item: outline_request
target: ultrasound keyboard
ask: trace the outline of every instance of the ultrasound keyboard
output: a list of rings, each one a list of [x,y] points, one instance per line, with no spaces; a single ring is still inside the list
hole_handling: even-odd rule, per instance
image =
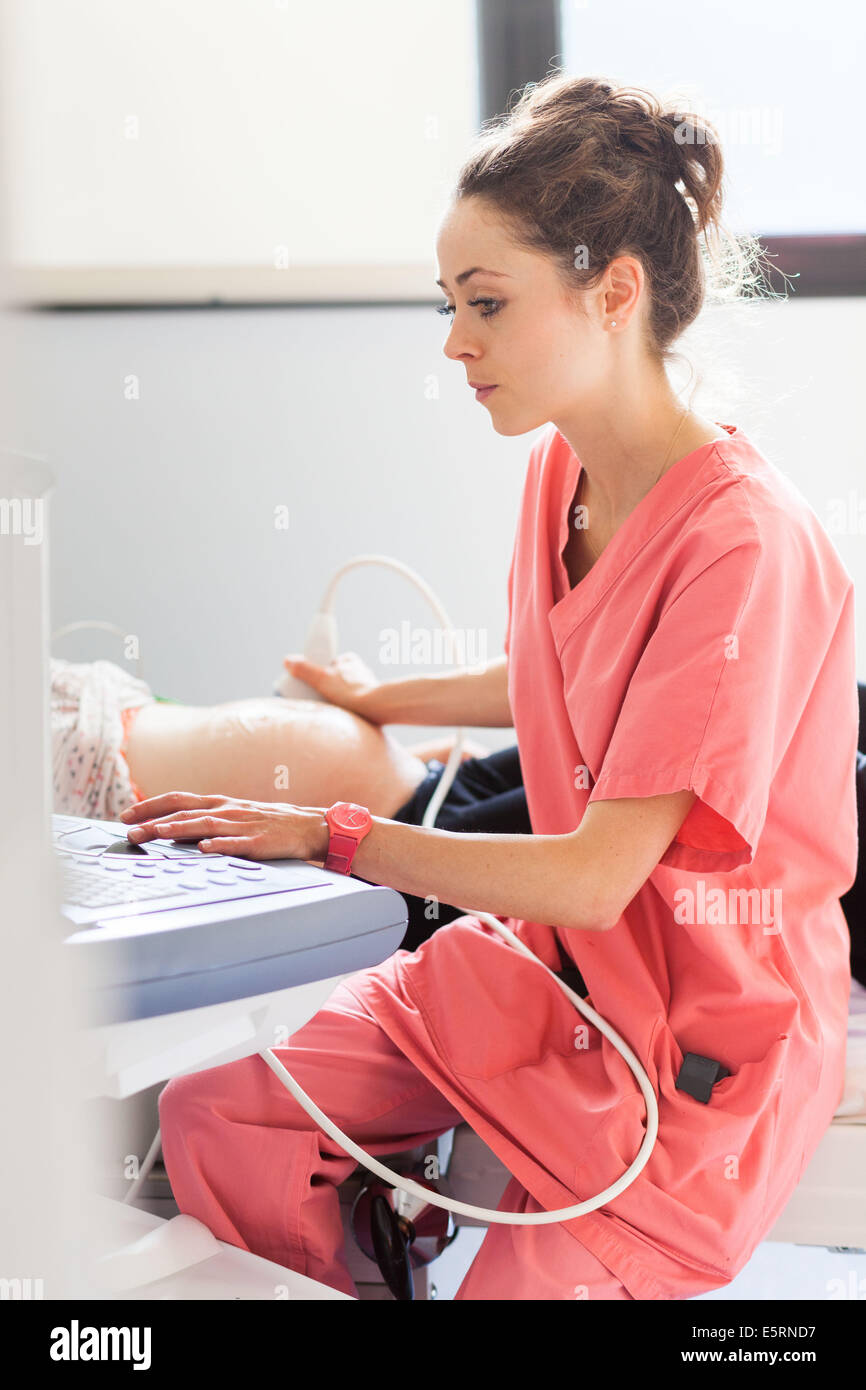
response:
[[[92,1019],[108,1023],[141,1019],[194,1009],[342,976],[378,963],[398,948],[406,929],[407,907],[399,893],[295,859],[256,861],[199,851],[195,844],[161,840],[136,845],[127,839],[124,823],[92,820],[55,813],[52,818],[53,845],[59,864],[62,912],[71,930],[64,943],[86,968]]]
[[[64,915],[79,924],[189,903],[224,902],[287,891],[286,874],[269,870],[261,863],[201,852],[194,845],[162,840],[136,845],[93,822],[70,816],[53,816],[53,843],[60,863]],[[309,883],[316,881],[317,871],[311,868],[306,878]]]

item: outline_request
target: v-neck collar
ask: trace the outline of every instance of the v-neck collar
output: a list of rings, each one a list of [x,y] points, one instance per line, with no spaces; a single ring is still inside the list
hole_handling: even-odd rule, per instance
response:
[[[710,440],[675,462],[639,501],[618,528],[584,577],[572,589],[562,555],[569,535],[570,511],[582,465],[563,437],[569,454],[565,467],[561,497],[561,512],[556,553],[553,559],[553,589],[562,595],[553,605],[548,615],[556,647],[558,652],[574,626],[600,599],[651,536],[666,522],[676,509],[698,486],[702,470],[712,459],[717,446],[726,447],[726,440]],[[738,445],[746,442],[742,431],[736,426],[714,421]]]

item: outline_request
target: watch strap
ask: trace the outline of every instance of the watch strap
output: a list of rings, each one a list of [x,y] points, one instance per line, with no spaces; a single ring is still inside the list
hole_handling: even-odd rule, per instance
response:
[[[359,843],[354,837],[331,831],[327,853],[323,868],[336,872],[348,874]]]

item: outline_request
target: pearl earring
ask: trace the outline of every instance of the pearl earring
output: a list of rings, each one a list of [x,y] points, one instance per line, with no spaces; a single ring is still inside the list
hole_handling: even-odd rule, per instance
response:
[[[611,327],[615,327],[616,325],[616,321],[611,321]]]

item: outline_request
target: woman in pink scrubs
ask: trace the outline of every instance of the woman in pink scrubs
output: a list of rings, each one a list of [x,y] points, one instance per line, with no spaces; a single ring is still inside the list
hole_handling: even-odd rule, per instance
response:
[[[795,1188],[842,1096],[850,941],[838,899],[855,880],[857,706],[852,583],[809,504],[737,426],[705,420],[681,405],[664,371],[673,342],[701,309],[707,273],[724,276],[720,145],[645,94],[588,79],[551,77],[530,90],[503,124],[482,137],[462,171],[438,239],[441,283],[453,318],[444,353],[463,368],[502,436],[534,431],[508,583],[507,655],[484,670],[357,689],[319,673],[333,699],[380,723],[515,725],[534,835],[462,835],[375,818],[352,866],[363,879],[497,914],[555,971],[561,946],[585,979],[589,1001],[638,1055],[658,1096],[659,1138],[641,1175],[608,1205],[564,1224],[491,1227],[458,1295],[468,1299],[684,1299],[729,1283],[770,1230]],[[512,1172],[501,1208],[536,1213],[597,1195],[632,1163],[645,1133],[646,1107],[627,1065],[607,1040],[584,1022],[547,973],[470,914],[442,927],[419,948],[351,977],[277,1055],[333,1121],[374,1155],[414,1146],[466,1119]],[[223,1239],[351,1293],[336,1189],[356,1165],[310,1121],[258,1056],[170,1081],[159,1102],[165,1159],[177,1203]],[[147,824],[129,835],[200,839],[204,850],[324,860],[328,837],[323,810],[178,793],[145,801],[126,814]],[[709,1060],[712,1086],[702,1101],[689,1090],[687,1053]],[[753,275],[755,246],[746,243],[740,272]]]

